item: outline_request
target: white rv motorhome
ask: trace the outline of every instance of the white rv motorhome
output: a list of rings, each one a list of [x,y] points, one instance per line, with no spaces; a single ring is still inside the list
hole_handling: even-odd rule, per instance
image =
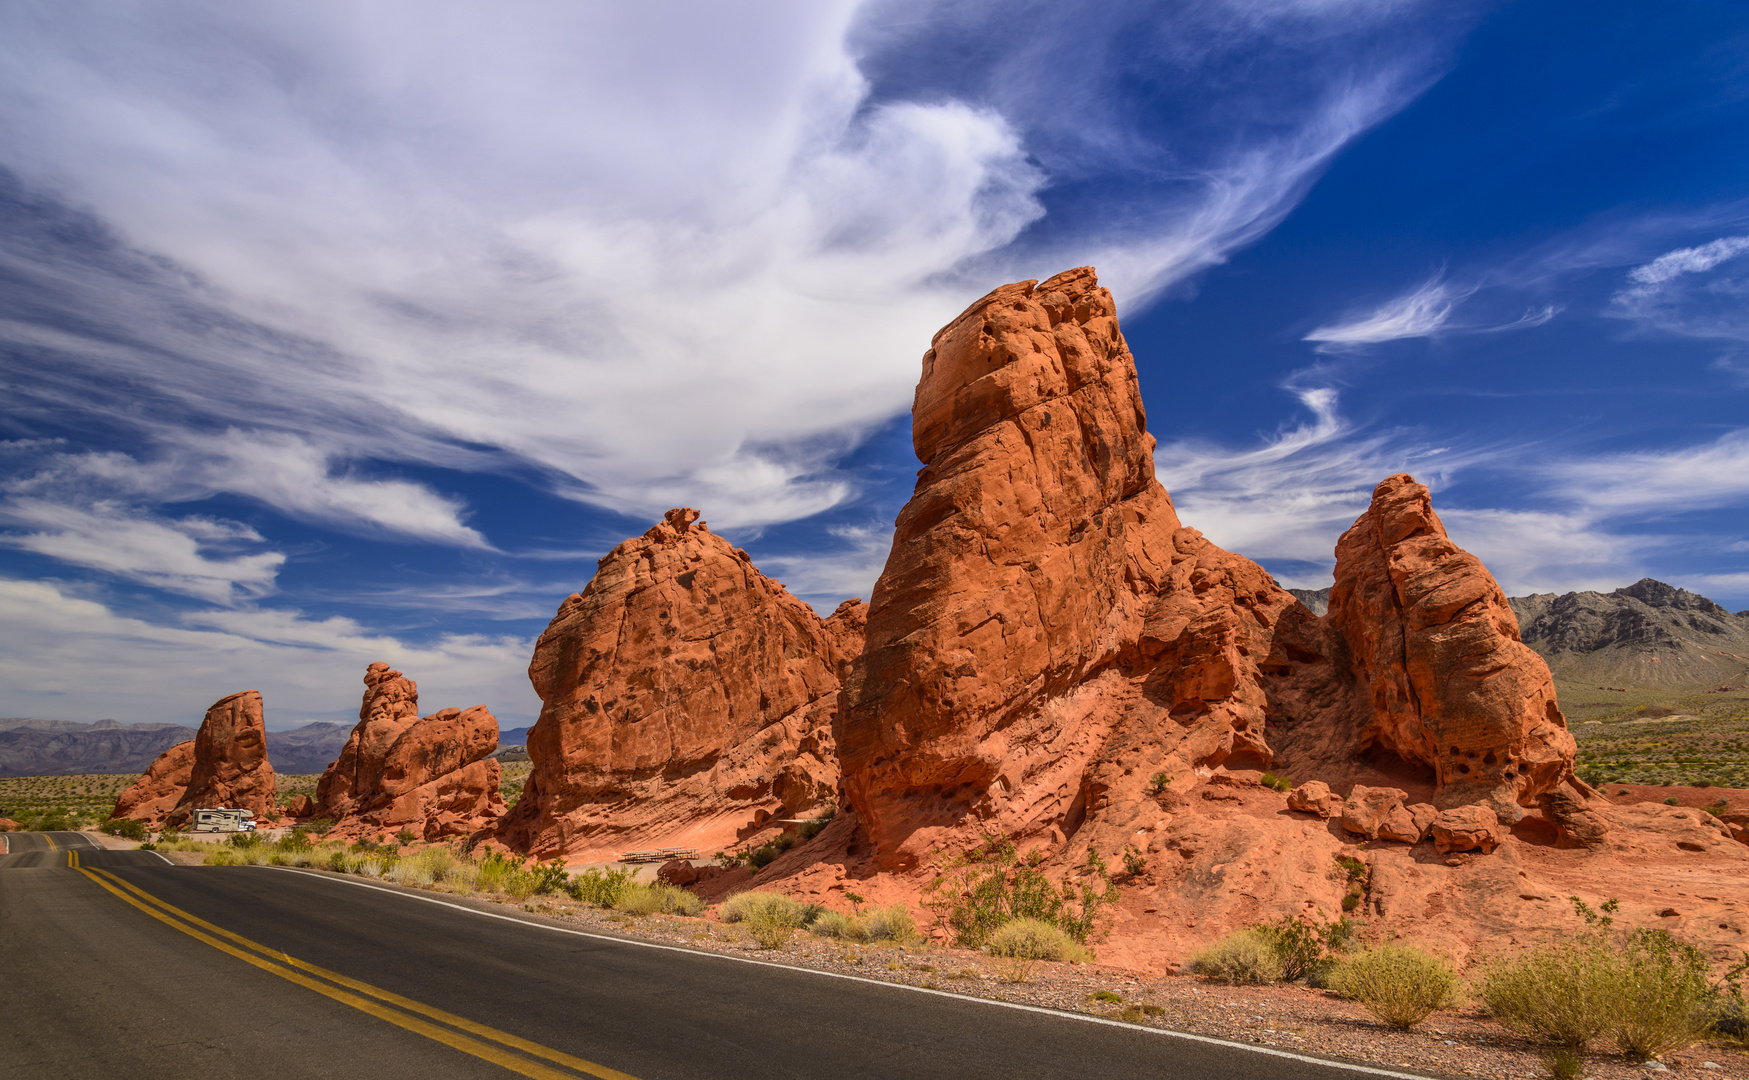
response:
[[[221,808],[195,809],[191,831],[202,832],[227,832],[254,831],[256,827],[253,812],[246,809]]]

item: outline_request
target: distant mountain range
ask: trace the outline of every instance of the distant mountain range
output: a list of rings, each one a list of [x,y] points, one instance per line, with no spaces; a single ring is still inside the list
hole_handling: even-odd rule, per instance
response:
[[[1708,598],[1647,577],[1634,584],[1606,593],[1591,591],[1509,597],[1525,643],[1545,658],[1557,680],[1603,687],[1690,690],[1749,684],[1749,611],[1733,613]],[[1317,615],[1327,613],[1330,588],[1316,590],[1288,589]]]
[[[63,775],[86,773],[126,774],[143,772],[165,749],[196,736],[196,727],[158,723],[122,724],[110,718],[93,723],[23,718],[0,718],[0,776]],[[317,722],[293,729],[267,732],[268,756],[277,774],[307,774],[323,772],[339,755],[354,725],[331,722]],[[506,747],[525,745],[528,727],[503,732],[499,745]]]

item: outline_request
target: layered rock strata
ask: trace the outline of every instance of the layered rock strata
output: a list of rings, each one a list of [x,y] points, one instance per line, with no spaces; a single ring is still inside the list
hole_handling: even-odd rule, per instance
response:
[[[826,620],[754,567],[747,554],[711,532],[694,509],[675,509],[642,536],[628,540],[609,553],[584,591],[567,598],[538,642],[528,673],[544,707],[526,742],[534,766],[520,800],[498,829],[499,839],[519,851],[576,857],[658,847],[722,848],[773,819],[792,818],[836,806],[839,775],[832,725],[842,673],[861,650],[865,605],[850,600]]]
[[[162,828],[165,819],[181,800],[191,778],[194,761],[195,740],[191,739],[172,746],[151,762],[145,772],[120,794],[110,817],[139,821],[154,829]]]
[[[183,828],[191,824],[194,809],[222,807],[251,810],[259,821],[276,817],[276,778],[266,752],[263,700],[258,692],[250,690],[222,698],[208,709],[193,742],[186,783],[174,807],[162,816],[161,827]],[[174,757],[185,743],[171,749],[148,769],[148,777],[155,771],[167,780],[179,774],[180,764]]]
[[[313,805],[297,808],[333,822],[338,836],[377,830],[394,834],[405,829],[426,840],[474,833],[494,824],[504,811],[499,763],[488,756],[498,747],[499,723],[484,704],[465,709],[447,708],[424,717],[419,716],[417,684],[381,661],[367,668],[360,717],[336,761],[323,773]]]

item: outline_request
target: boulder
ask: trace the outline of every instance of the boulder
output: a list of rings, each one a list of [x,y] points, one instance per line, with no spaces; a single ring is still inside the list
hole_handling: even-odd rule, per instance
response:
[[[21,823],[9,818],[0,817],[0,832],[21,831],[22,827]]]
[[[1367,690],[1371,707],[1360,744],[1375,745],[1431,770],[1439,786],[1433,802],[1441,808],[1480,802],[1493,808],[1503,822],[1515,822],[1541,795],[1571,777],[1577,748],[1559,708],[1547,664],[1520,640],[1517,620],[1501,589],[1480,561],[1451,542],[1424,486],[1400,473],[1378,484],[1369,508],[1339,540],[1327,621],[1345,643],[1356,681]]]
[[[1429,828],[1438,815],[1438,810],[1428,803],[1420,803],[1409,806],[1398,805],[1391,809],[1378,828],[1377,838],[1415,845],[1426,837]]]
[[[407,830],[426,840],[472,834],[495,823],[504,810],[499,763],[488,756],[497,748],[499,724],[485,705],[445,709],[420,718],[416,683],[380,661],[367,668],[359,721],[335,762],[324,772],[307,815],[332,820],[337,837]]]
[[[165,819],[181,800],[191,778],[194,760],[195,740],[190,739],[171,747],[150,764],[145,772],[120,794],[110,817],[140,821],[153,829],[161,828]]]
[[[1317,814],[1321,818],[1329,819],[1343,801],[1340,796],[1335,795],[1324,781],[1311,780],[1297,786],[1288,793],[1287,802],[1289,809]]]
[[[1597,849],[1607,847],[1606,837],[1610,827],[1601,813],[1590,808],[1586,800],[1567,787],[1541,794],[1539,804],[1545,816],[1557,829],[1559,847]]]
[[[1394,831],[1401,836],[1414,828],[1413,819],[1403,807],[1408,794],[1400,789],[1354,785],[1343,804],[1341,822],[1345,830],[1369,839],[1378,838],[1395,813],[1401,812],[1394,826]],[[1409,843],[1420,839],[1418,834]]]
[[[700,879],[700,871],[687,860],[675,859],[664,864],[657,872],[656,879],[678,887],[690,886]]]
[[[183,828],[191,824],[195,809],[226,807],[251,810],[259,821],[277,817],[276,778],[266,752],[263,699],[257,691],[250,690],[223,698],[208,709],[194,741],[187,785],[177,803],[162,819],[162,827]]]
[[[315,816],[316,803],[310,795],[299,795],[287,800],[285,807],[286,812],[291,816],[297,818],[309,818]]]
[[[1505,832],[1493,810],[1484,805],[1467,805],[1442,811],[1432,823],[1431,830],[1436,849],[1442,854],[1475,850],[1489,855],[1504,840]]]
[[[496,833],[505,845],[545,857],[673,846],[706,850],[731,845],[756,827],[758,817],[794,817],[837,806],[839,774],[833,727],[842,673],[861,647],[864,605],[847,601],[827,620],[754,567],[747,554],[711,532],[694,509],[675,509],[641,537],[627,540],[603,558],[587,589],[566,599],[538,642],[528,673],[544,706],[526,741],[533,768],[522,797]]]

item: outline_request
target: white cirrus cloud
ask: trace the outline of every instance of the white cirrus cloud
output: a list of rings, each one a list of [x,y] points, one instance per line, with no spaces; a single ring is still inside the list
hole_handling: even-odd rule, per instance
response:
[[[1657,330],[1687,337],[1733,341],[1749,341],[1749,276],[1728,265],[1749,253],[1749,236],[1726,236],[1701,245],[1672,250],[1629,271],[1626,285],[1613,295],[1607,313]],[[1730,356],[1721,364],[1728,370]]]
[[[0,650],[0,685],[5,687],[5,710],[14,715],[86,721],[108,716],[126,722],[196,723],[213,700],[247,688],[262,691],[269,726],[278,729],[318,720],[350,722],[357,712],[365,666],[380,659],[405,672],[419,684],[422,711],[485,703],[507,727],[531,722],[540,707],[524,673],[533,642],[509,636],[450,635],[420,645],[370,631],[348,619],[305,620],[295,612],[213,611],[191,615],[186,626],[165,625],[117,613],[106,604],[51,582],[0,578],[0,618],[9,628],[7,649]],[[102,678],[92,678],[93,664],[101,665]]]
[[[1454,286],[1437,277],[1363,314],[1354,316],[1343,322],[1319,327],[1306,334],[1303,340],[1319,343],[1324,348],[1358,347],[1397,340],[1432,336],[1445,327],[1455,307],[1475,290]]]
[[[643,517],[680,504],[700,506],[724,529],[797,519],[845,502],[858,483],[836,466],[847,449],[907,406],[928,337],[992,282],[1095,261],[1130,306],[1272,228],[1341,146],[1416,96],[1442,64],[1405,6],[1327,3],[1213,4],[1169,16],[1137,2],[1016,22],[997,5],[870,5],[795,0],[686,8],[545,4],[111,5],[93,13],[24,3],[0,9],[0,164],[40,228],[12,221],[0,258],[18,288],[0,299],[0,338],[28,359],[16,392],[44,408],[70,408],[149,443],[135,458],[200,457],[207,486],[262,499],[293,515],[472,547],[485,542],[444,496],[348,473],[346,463],[377,461],[537,473],[564,495]],[[891,8],[940,25],[974,11],[1002,22],[1012,47],[983,55],[977,86],[875,94],[876,48],[848,43]],[[1140,131],[1130,115],[1084,106],[1131,70],[1176,71],[1225,111],[1193,131]],[[1140,193],[1089,216],[1045,220],[1052,186],[1117,178]],[[1213,95],[1199,74],[1260,48],[1282,57]],[[242,433],[242,444],[186,436],[188,430]]]

